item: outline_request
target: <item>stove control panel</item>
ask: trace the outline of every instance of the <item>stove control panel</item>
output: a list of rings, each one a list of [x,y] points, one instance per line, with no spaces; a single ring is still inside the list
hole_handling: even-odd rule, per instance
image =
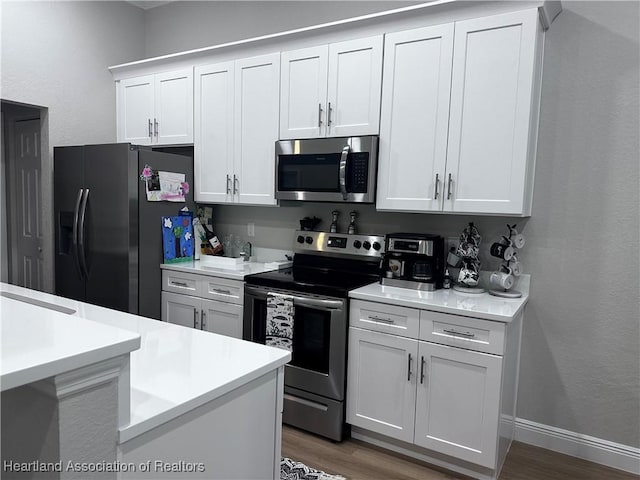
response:
[[[379,235],[345,234],[324,232],[306,231],[295,231],[294,252],[306,253],[329,254],[340,254],[373,257],[380,257],[384,254],[385,236]]]

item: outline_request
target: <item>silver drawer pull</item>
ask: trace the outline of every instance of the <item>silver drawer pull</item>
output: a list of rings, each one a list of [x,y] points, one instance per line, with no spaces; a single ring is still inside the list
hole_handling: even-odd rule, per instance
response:
[[[388,318],[384,318],[376,316],[368,316],[368,319],[375,321],[380,321],[386,323],[394,323],[396,322],[392,319]]]
[[[186,287],[188,287],[188,284],[184,282],[171,281],[171,284],[175,286]]]
[[[465,337],[470,338],[476,337],[474,336],[476,335],[470,332],[461,332],[456,330],[448,329],[443,329],[443,332],[447,333],[452,335]]]
[[[211,291],[217,293],[227,295],[231,295],[231,291],[229,290],[214,288],[211,289]]]
[[[411,381],[411,376],[413,372],[412,373],[411,368],[412,356],[410,352],[408,355],[408,368],[407,381]]]

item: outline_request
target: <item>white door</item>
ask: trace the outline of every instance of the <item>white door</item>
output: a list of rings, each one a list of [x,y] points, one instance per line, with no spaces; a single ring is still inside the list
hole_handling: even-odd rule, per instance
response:
[[[390,34],[385,39],[384,69],[379,147],[378,186],[376,206],[379,210],[427,211],[438,211],[442,210],[447,144],[451,70],[453,50],[453,23]]]
[[[281,56],[280,136],[281,139],[316,138],[326,136],[326,118],[328,49],[326,45],[291,51],[283,52]]]
[[[451,95],[451,105],[447,167],[447,182],[451,174],[451,198],[445,201],[444,211],[513,214],[523,214],[524,198],[531,121],[538,9],[533,9],[458,22],[456,23]]]
[[[413,442],[414,431],[416,382],[416,373],[418,346],[417,340],[350,327],[349,332],[349,353],[347,375],[347,423],[408,442]]]
[[[280,54],[277,53],[235,61],[235,133],[233,193],[238,203],[262,205],[275,205],[275,143],[278,138],[280,63]]]
[[[328,136],[334,137],[356,135],[376,135],[379,131],[380,109],[380,101],[382,74],[383,36],[372,37],[331,44],[329,49],[328,93],[327,114]]]
[[[30,289],[43,290],[42,218],[41,177],[41,162],[40,119],[20,121],[15,122],[15,156],[14,163],[16,184],[12,189],[15,193],[17,226],[15,226],[17,242],[16,249],[18,266],[17,273],[17,284]]]
[[[243,306],[235,304],[228,303],[210,300],[202,300],[202,309],[203,313],[202,320],[202,329],[211,332],[224,335],[235,338],[242,339],[243,319]]]
[[[154,142],[158,144],[174,144],[193,143],[193,70],[189,68],[184,70],[155,74],[155,117],[157,122],[154,126]]]
[[[161,312],[161,317],[162,321],[197,329],[201,329],[201,305],[202,299],[186,295],[177,294],[163,291],[161,298],[162,305]]]
[[[148,145],[152,143],[154,128],[154,75],[139,77],[122,80],[120,83],[119,100],[118,142],[128,142],[140,145]]]
[[[233,171],[234,149],[234,61],[219,64],[195,68],[195,117],[194,150],[195,200],[201,202],[224,203],[233,201],[231,186]]]
[[[451,347],[424,342],[419,342],[419,367],[416,405],[415,444],[420,446],[492,469],[496,467],[496,452],[499,416],[502,357]]]

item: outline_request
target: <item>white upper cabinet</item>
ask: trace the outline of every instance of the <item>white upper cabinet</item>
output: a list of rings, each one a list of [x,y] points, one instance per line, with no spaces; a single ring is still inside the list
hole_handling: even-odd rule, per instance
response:
[[[282,55],[282,61],[280,139],[308,138],[378,134],[379,128],[383,36],[377,36],[285,52]]]
[[[214,203],[233,202],[231,185],[234,159],[234,75],[235,69],[233,61],[219,64],[195,68],[195,101],[194,158],[195,189],[194,193],[196,201]]]
[[[457,22],[455,30],[447,168],[447,196],[444,211],[458,212],[530,215],[537,136],[542,44],[542,35],[537,8],[517,12]]]
[[[450,24],[418,29],[386,35],[385,43],[379,152],[377,208],[384,210],[435,211],[443,209],[443,180],[445,174],[454,25]]]
[[[536,8],[386,35],[385,46],[377,204],[378,210],[389,210],[518,215],[530,215],[536,147],[541,78],[542,41],[543,36]]]
[[[278,137],[280,62],[280,55],[276,53],[196,68],[194,165],[195,177],[195,200],[207,203],[237,203],[259,205],[274,205],[275,165],[274,144]]]
[[[118,141],[144,145],[164,145],[187,144],[193,142],[193,72],[192,68],[120,80],[118,98]]]

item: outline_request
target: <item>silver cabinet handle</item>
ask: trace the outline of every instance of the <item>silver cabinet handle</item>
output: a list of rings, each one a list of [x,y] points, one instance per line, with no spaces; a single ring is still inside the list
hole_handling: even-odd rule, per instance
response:
[[[475,336],[476,335],[470,332],[463,332],[451,329],[443,329],[443,332],[447,333],[452,335],[465,337],[470,338],[474,338]]]
[[[216,293],[227,295],[231,295],[231,291],[229,290],[214,288],[211,289],[211,290]]]
[[[384,318],[376,316],[368,316],[369,319],[374,321],[378,321],[386,323],[394,323],[396,322],[392,319],[388,318]]]
[[[197,321],[197,309],[194,307],[193,313],[194,311],[194,316],[193,329],[198,328]]]
[[[231,179],[229,175],[227,173],[226,178],[226,192],[227,194],[231,194],[231,188],[230,183]]]
[[[201,310],[201,324],[200,328],[203,330],[207,329],[206,328],[206,314],[204,310],[205,309]]]
[[[153,135],[152,127],[153,128],[152,122],[150,118],[148,120],[148,135],[151,139]]]
[[[450,199],[452,194],[452,175],[453,174],[449,173],[448,178],[448,188],[447,199]]]
[[[78,192],[77,198],[74,211],[74,215],[72,235],[72,240],[74,251],[75,261],[76,265],[80,278],[84,278],[82,270],[80,264],[80,254],[78,246],[78,239],[79,217],[80,208],[82,199],[84,195],[84,189],[80,188]]]
[[[436,173],[435,183],[435,187],[434,200],[437,200],[439,195],[438,189],[439,185],[439,174]]]
[[[410,381],[412,373],[411,370],[412,355],[409,352],[408,357],[408,370],[407,381]]]
[[[318,108],[318,127],[321,127],[322,121],[322,107],[321,103],[319,103]]]
[[[425,364],[426,362],[424,356],[422,356],[421,359],[421,366],[420,383],[423,384],[425,379],[425,374],[424,372],[425,368]]]
[[[187,283],[183,282],[171,281],[171,285],[176,286],[184,287],[188,287]]]
[[[158,135],[159,124],[156,118],[154,118],[154,136],[157,137]]]
[[[330,126],[332,125],[331,113],[332,115],[332,107],[330,101],[328,104],[328,119],[327,123],[329,127]]]
[[[88,188],[84,190],[84,197],[82,201],[81,209],[80,214],[78,232],[78,248],[79,252],[80,264],[84,273],[84,278],[88,279],[89,274],[87,265],[85,243],[85,223],[86,219],[87,207],[89,196],[90,191]]]
[[[339,184],[343,199],[343,200],[347,200],[348,196],[346,188],[346,175],[347,159],[350,152],[350,146],[346,144],[343,148],[341,155],[339,167]]]
[[[235,174],[233,176],[233,193],[234,195],[238,193],[239,187],[239,180]]]

